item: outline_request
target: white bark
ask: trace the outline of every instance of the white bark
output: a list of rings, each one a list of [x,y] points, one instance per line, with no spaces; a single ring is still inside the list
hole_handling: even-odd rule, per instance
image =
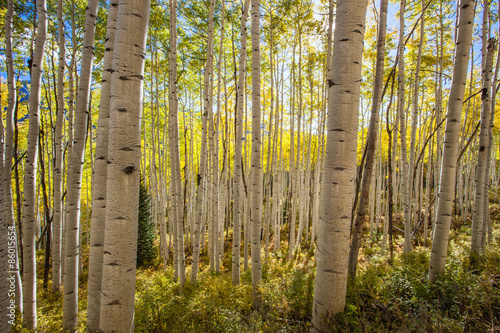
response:
[[[361,70],[367,0],[349,1],[341,0],[337,4],[337,13],[333,52],[334,63],[331,77],[328,81],[329,90],[328,99],[328,131],[325,160],[323,186],[321,191],[320,214],[318,229],[317,254],[317,271],[313,307],[312,332],[324,332],[328,330],[328,319],[344,309],[347,283],[348,258],[352,204],[355,188],[359,100],[360,96]]]
[[[23,297],[23,321],[26,326],[31,329],[36,329],[37,325],[36,300],[36,250],[35,245],[37,222],[36,209],[35,205],[36,201],[37,158],[38,154],[39,119],[40,103],[41,76],[43,68],[43,57],[44,53],[47,29],[47,21],[46,0],[40,0],[36,2],[38,19],[37,26],[38,33],[36,38],[34,58],[32,63],[30,97],[29,98],[29,124],[24,181],[24,189],[23,216],[22,222],[23,228]]]
[[[103,268],[101,305],[99,329],[103,332],[133,332],[137,241],[138,200],[139,196],[141,144],[140,137],[145,49],[150,4],[148,0],[136,0],[128,1],[119,1],[113,57],[111,81],[110,125],[108,153],[109,162],[107,171],[108,177],[106,199],[106,211]]]
[[[460,3],[460,14],[458,35],[455,52],[455,58],[453,75],[448,104],[448,110],[446,123],[441,176],[440,181],[436,218],[430,262],[429,279],[431,282],[435,281],[436,277],[444,271],[446,260],[453,201],[455,186],[456,165],[458,154],[458,146],[463,99],[467,77],[467,70],[472,39],[472,26],[475,5],[474,1],[468,0],[462,0]]]
[[[252,303],[254,307],[260,307],[261,297],[258,289],[261,281],[261,248],[260,244],[262,212],[262,184],[261,151],[261,112],[260,89],[261,85],[260,44],[260,28],[259,24],[260,20],[260,16],[259,0],[251,0],[251,7],[252,22],[251,29],[252,55],[252,145],[251,164],[252,172],[250,184],[250,209],[251,239],[251,250],[252,290]]]
[[[99,109],[99,115],[96,148],[95,152],[96,156],[95,160],[92,189],[92,211],[90,235],[89,261],[87,306],[87,329],[90,333],[98,330],[99,326],[99,320],[101,293],[104,235],[105,230],[106,198],[109,124],[112,60],[115,36],[116,20],[118,9],[118,1],[110,1],[108,12],[108,17],[105,50],[101,91],[101,99]]]
[[[243,104],[245,96],[244,92],[245,88],[246,65],[247,29],[247,21],[249,5],[250,0],[245,0],[242,12],[240,25],[241,45],[239,60],[239,67],[237,91],[237,105],[235,142],[234,159],[234,169],[233,173],[234,177],[233,194],[233,240],[232,263],[232,281],[235,285],[239,284],[240,276],[240,265],[241,221],[242,212],[241,205],[243,196],[242,175],[242,156],[243,134]]]
[[[207,155],[206,151],[207,141],[207,118],[208,112],[212,112],[212,101],[209,92],[211,85],[211,81],[213,77],[213,20],[215,4],[215,0],[210,0],[210,6],[209,21],[207,41],[207,56],[204,76],[203,99],[202,132],[200,155],[200,160],[198,176],[199,181],[196,196],[196,212],[194,228],[194,235],[193,254],[191,275],[190,279],[192,283],[195,283],[197,279],[199,260],[201,249],[204,242],[204,238],[200,238],[200,234],[205,227],[205,223],[203,223],[203,202],[205,177],[207,168]]]
[[[73,145],[69,159],[67,179],[67,202],[65,226],[65,246],[64,250],[65,262],[63,270],[64,299],[63,308],[63,326],[65,330],[76,331],[77,327],[78,303],[78,277],[80,250],[80,202],[82,177],[87,126],[89,103],[92,65],[94,53],[94,45],[95,28],[98,4],[98,0],[91,0],[88,4],[86,14],[80,81],[75,112],[75,127],[73,139]]]

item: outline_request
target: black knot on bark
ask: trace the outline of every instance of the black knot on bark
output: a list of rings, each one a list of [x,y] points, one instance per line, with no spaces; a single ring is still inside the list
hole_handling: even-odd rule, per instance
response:
[[[128,166],[124,168],[124,171],[126,174],[130,174],[134,172],[135,171],[135,167],[133,166]]]

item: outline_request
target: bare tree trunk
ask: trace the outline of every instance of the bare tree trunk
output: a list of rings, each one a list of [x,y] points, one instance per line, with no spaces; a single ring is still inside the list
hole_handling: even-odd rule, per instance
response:
[[[482,88],[481,100],[482,104],[481,117],[481,126],[479,138],[479,148],[477,158],[477,170],[475,182],[475,186],[476,190],[474,202],[474,211],[471,230],[471,264],[476,264],[480,254],[484,250],[482,246],[484,215],[484,210],[485,206],[484,201],[488,201],[488,193],[485,185],[488,181],[489,173],[487,169],[487,154],[489,143],[490,112],[491,104],[490,98],[491,94],[491,82],[493,66],[493,60],[496,44],[496,40],[490,38],[487,42],[487,50],[483,43],[483,52],[486,56],[483,61]],[[485,16],[484,21],[488,20],[487,8],[489,7],[489,1],[485,0]],[[489,31],[483,27],[483,40],[488,38]]]
[[[24,310],[23,317],[23,321],[26,326],[31,329],[36,329],[37,325],[36,300],[36,250],[35,246],[37,222],[35,202],[36,204],[36,184],[38,145],[40,101],[41,77],[43,66],[43,57],[44,53],[47,29],[46,0],[38,0],[36,4],[38,21],[37,24],[37,35],[35,43],[35,52],[32,60],[31,79],[31,84],[29,100],[29,126],[24,181],[23,224],[24,232],[23,247],[24,245],[23,270],[23,306]]]
[[[204,230],[205,226],[203,219],[204,214],[203,209],[204,183],[206,182],[207,158],[207,118],[208,112],[212,112],[212,101],[210,95],[211,82],[213,78],[213,20],[215,4],[215,0],[210,0],[210,6],[209,23],[207,41],[207,56],[204,77],[203,100],[202,133],[200,156],[200,160],[198,176],[198,186],[196,196],[196,212],[194,228],[194,238],[192,266],[191,275],[190,279],[192,283],[196,283],[199,266],[199,256],[204,243],[204,239],[200,237],[200,233]]]
[[[170,5],[170,39],[169,70],[169,106],[170,110],[169,119],[169,142],[171,166],[171,188],[173,206],[171,220],[175,231],[174,250],[176,254],[176,270],[178,274],[181,290],[185,282],[185,267],[184,244],[183,212],[182,195],[182,185],[180,164],[178,112],[177,72],[177,0],[171,0]]]
[[[380,106],[382,97],[384,69],[385,47],[385,41],[387,21],[387,10],[388,4],[387,0],[381,0],[380,5],[380,13],[377,48],[377,52],[376,71],[373,85],[374,89],[373,94],[372,107],[366,147],[366,157],[362,181],[359,206],[352,233],[351,246],[349,256],[349,276],[353,279],[355,279],[358,260],[359,250],[361,243],[363,227],[366,213],[368,206],[370,188],[375,162],[379,122]]]
[[[232,268],[232,281],[236,286],[240,281],[240,265],[241,221],[242,211],[241,207],[243,195],[242,178],[242,156],[243,134],[243,107],[245,96],[246,58],[247,56],[246,50],[247,44],[247,20],[250,0],[245,0],[242,12],[240,27],[241,43],[238,72],[237,96],[236,115],[236,125],[234,159],[234,168],[233,175],[234,179],[233,190],[233,235]]]
[[[65,262],[63,273],[64,296],[63,311],[63,325],[65,330],[76,331],[77,327],[78,303],[78,284],[79,258],[81,254],[80,239],[80,206],[81,188],[88,115],[92,65],[94,53],[94,38],[98,4],[98,0],[91,0],[88,5],[86,15],[80,80],[75,111],[75,128],[71,153],[69,161],[67,179],[67,202],[65,226],[65,246],[64,250]]]
[[[320,214],[318,229],[317,254],[317,271],[313,307],[312,332],[328,332],[328,321],[337,313],[344,310],[347,281],[350,225],[355,187],[358,121],[358,113],[360,93],[361,69],[367,0],[349,1],[342,0],[337,3],[337,13],[333,52],[334,63],[332,69],[332,75],[328,81],[329,90],[328,99],[328,131],[325,160],[324,181],[321,193]]]
[[[456,45],[453,77],[450,91],[446,124],[441,176],[440,183],[435,226],[433,237],[433,242],[430,261],[429,280],[433,283],[438,275],[444,271],[446,261],[449,233],[452,211],[453,200],[456,178],[455,180],[458,149],[458,145],[463,98],[467,76],[467,70],[472,39],[472,26],[475,5],[474,1],[468,0],[462,0],[460,3],[460,8],[459,32]]]
[[[252,144],[251,165],[252,171],[250,186],[250,209],[251,237],[251,257],[252,263],[251,267],[252,273],[252,304],[254,308],[260,307],[261,301],[261,296],[258,290],[261,280],[261,244],[260,240],[261,236],[262,204],[262,186],[261,151],[261,111],[260,90],[261,86],[260,82],[261,76],[260,53],[260,28],[259,24],[260,20],[260,0],[251,0],[251,12],[252,18],[251,31],[252,53]]]
[[[107,172],[110,105],[110,101],[112,65],[116,23],[118,8],[118,1],[110,1],[108,12],[108,20],[106,38],[102,83],[101,88],[101,99],[99,107],[99,113],[96,148],[95,154],[96,154],[92,184],[92,200],[93,204],[91,221],[90,238],[87,307],[87,331],[94,332],[98,330],[99,324],[103,262],[103,251],[105,228],[106,202]]]
[[[140,174],[141,143],[140,136],[145,50],[150,4],[148,0],[135,0],[129,1],[119,0],[111,80],[110,124],[108,156],[109,161],[106,200],[106,211],[101,306],[99,328],[101,332],[133,332],[137,242],[137,228]]]

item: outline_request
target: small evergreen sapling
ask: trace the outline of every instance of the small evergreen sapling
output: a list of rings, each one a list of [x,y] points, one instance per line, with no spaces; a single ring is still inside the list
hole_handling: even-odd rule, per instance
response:
[[[137,267],[142,267],[149,266],[156,257],[157,253],[154,242],[155,238],[154,224],[152,223],[151,208],[151,198],[143,181],[141,181],[139,198],[138,225],[137,252]]]

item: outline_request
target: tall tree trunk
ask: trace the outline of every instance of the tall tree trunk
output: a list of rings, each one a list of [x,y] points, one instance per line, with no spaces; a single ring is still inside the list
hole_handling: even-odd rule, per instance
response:
[[[259,307],[261,302],[260,292],[258,290],[261,279],[261,248],[260,244],[261,234],[262,206],[262,176],[261,159],[261,110],[260,91],[261,85],[260,81],[261,77],[260,50],[260,16],[259,0],[251,0],[251,12],[252,18],[251,31],[252,53],[252,144],[251,165],[252,171],[250,189],[250,209],[251,237],[251,257],[252,263],[251,267],[252,273],[252,303],[255,308]]]
[[[377,140],[379,124],[379,118],[383,87],[385,48],[385,43],[387,20],[387,16],[388,0],[380,0],[380,13],[377,48],[377,52],[376,69],[373,86],[374,87],[373,94],[372,107],[366,147],[366,157],[362,181],[359,206],[354,224],[349,257],[349,276],[353,279],[355,279],[358,260],[359,250],[361,243],[363,227],[369,199],[370,186],[375,163]]]
[[[367,0],[348,1],[338,1],[335,34],[333,48],[333,60],[332,75],[328,82],[329,89],[328,100],[328,131],[325,160],[324,179],[321,195],[317,248],[317,271],[313,307],[312,332],[323,332],[328,330],[328,320],[344,309],[347,283],[350,225],[355,187],[358,121],[358,113],[360,93],[361,69]]]
[[[171,0],[170,5],[170,40],[169,69],[169,140],[171,167],[171,189],[173,205],[172,206],[172,217],[170,220],[173,225],[175,238],[174,241],[174,250],[176,254],[176,271],[178,275],[181,288],[181,290],[185,282],[185,267],[184,244],[183,212],[182,193],[182,185],[180,164],[178,112],[177,75],[177,21],[177,0]]]
[[[17,107],[17,102],[16,87],[12,46],[12,23],[14,12],[14,4],[12,0],[8,0],[7,5],[7,11],[5,21],[5,50],[7,73],[8,95],[8,103],[6,111],[5,125],[1,124],[0,145],[2,152],[0,152],[0,160],[3,160],[2,170],[0,170],[0,198],[4,199],[0,206],[0,215],[2,231],[1,230],[2,245],[0,249],[1,264],[3,268],[2,280],[6,287],[4,290],[2,287],[1,303],[2,309],[1,314],[3,319],[0,325],[0,331],[10,332],[11,324],[7,321],[15,319],[11,309],[13,302],[22,312],[22,298],[20,298],[22,286],[20,277],[18,251],[17,236],[14,215],[14,211],[12,189],[12,163],[14,140],[14,113]],[[12,289],[16,289],[16,296],[11,297],[10,292]],[[5,137],[3,137],[4,127],[5,126]],[[3,189],[3,197],[1,192]]]
[[[31,329],[36,329],[37,325],[36,300],[36,250],[35,246],[37,222],[35,202],[36,204],[36,184],[38,145],[40,101],[41,77],[43,66],[43,57],[44,53],[47,29],[46,0],[38,0],[36,4],[38,21],[37,24],[37,35],[35,43],[35,52],[32,60],[31,77],[31,85],[29,99],[29,126],[24,181],[23,223],[24,231],[24,235],[23,244],[24,248],[23,267],[23,306],[24,310],[23,317],[24,324]]]
[[[198,175],[198,186],[196,196],[196,211],[194,230],[194,238],[192,267],[190,281],[195,284],[197,278],[200,252],[203,244],[204,244],[204,239],[200,239],[200,234],[205,227],[205,223],[203,223],[203,202],[205,177],[207,168],[206,166],[207,162],[207,118],[208,112],[212,112],[212,101],[209,92],[211,88],[211,81],[213,78],[213,20],[215,5],[215,0],[211,0],[210,4],[209,23],[207,41],[207,56],[204,75],[203,98],[202,133],[199,170]]]
[[[150,4],[149,0],[135,0],[129,1],[119,0],[111,79],[110,124],[108,154],[109,163],[107,173],[108,177],[106,199],[106,210],[101,305],[99,330],[103,332],[133,332],[136,266],[138,210],[140,175],[141,144],[140,135],[142,108],[145,50]]]
[[[53,187],[54,193],[53,237],[52,256],[52,292],[59,292],[61,288],[61,264],[62,242],[62,185],[63,157],[63,137],[65,96],[64,91],[64,74],[66,65],[65,61],[65,41],[63,11],[63,0],[58,0],[57,8],[58,24],[59,48],[58,78],[57,85],[57,107],[56,126],[54,136],[54,148],[55,158]]]
[[[456,168],[459,144],[460,122],[462,110],[462,106],[467,77],[467,70],[472,40],[472,33],[475,3],[473,0],[461,0],[460,5],[458,37],[457,37],[453,75],[448,104],[442,164],[435,226],[434,230],[429,272],[429,281],[434,282],[439,274],[444,272],[446,260],[452,212],[453,201],[456,179]]]
[[[487,155],[489,143],[490,113],[491,103],[490,99],[491,95],[491,84],[493,65],[493,58],[497,41],[493,39],[488,39],[486,50],[483,44],[483,54],[486,55],[483,62],[482,77],[482,89],[481,100],[482,104],[481,115],[481,126],[479,138],[479,148],[477,158],[477,167],[475,183],[476,190],[474,204],[474,211],[471,230],[471,264],[476,264],[480,254],[483,250],[483,225],[485,221],[484,216],[485,201],[488,201],[489,197],[486,184],[489,182],[489,170],[487,170]],[[489,1],[485,0],[484,6],[486,26],[488,19],[487,9],[489,6]],[[483,28],[483,40],[489,38],[489,30]]]
[[[244,91],[245,89],[246,65],[247,55],[246,51],[247,43],[247,20],[250,0],[245,0],[242,12],[240,27],[241,43],[239,62],[239,67],[237,91],[236,120],[236,125],[234,159],[234,165],[233,204],[233,240],[232,263],[232,281],[236,286],[240,281],[240,254],[241,232],[241,221],[242,211],[241,207],[243,195],[242,178],[242,156],[243,134],[243,105],[245,97]]]
[[[78,284],[79,258],[81,254],[80,239],[80,206],[81,188],[87,127],[91,79],[91,75],[94,52],[94,38],[98,4],[98,0],[91,0],[87,5],[80,80],[75,111],[75,127],[73,139],[73,144],[69,161],[67,179],[67,204],[65,226],[65,246],[64,250],[65,264],[63,270],[64,300],[63,307],[63,326],[66,331],[77,331],[78,299]]]
[[[411,224],[410,205],[411,207],[409,189],[408,168],[406,140],[405,104],[405,65],[404,61],[405,39],[404,30],[405,32],[405,27],[404,18],[405,14],[406,0],[401,0],[399,14],[400,20],[399,43],[398,50],[399,54],[398,63],[398,96],[397,111],[399,124],[401,151],[401,162],[402,166],[401,171],[401,178],[400,183],[403,196],[404,226],[404,252],[408,253],[412,250],[411,237]]]
[[[105,228],[106,202],[107,173],[108,151],[108,143],[110,108],[111,76],[113,71],[112,66],[116,23],[118,8],[118,0],[112,0],[109,5],[103,71],[101,90],[101,98],[99,108],[99,113],[96,148],[95,152],[96,156],[92,181],[92,200],[93,204],[90,231],[89,266],[88,278],[87,311],[87,331],[94,332],[98,330],[99,326],[99,317],[101,305],[101,293],[103,262],[103,251]]]

